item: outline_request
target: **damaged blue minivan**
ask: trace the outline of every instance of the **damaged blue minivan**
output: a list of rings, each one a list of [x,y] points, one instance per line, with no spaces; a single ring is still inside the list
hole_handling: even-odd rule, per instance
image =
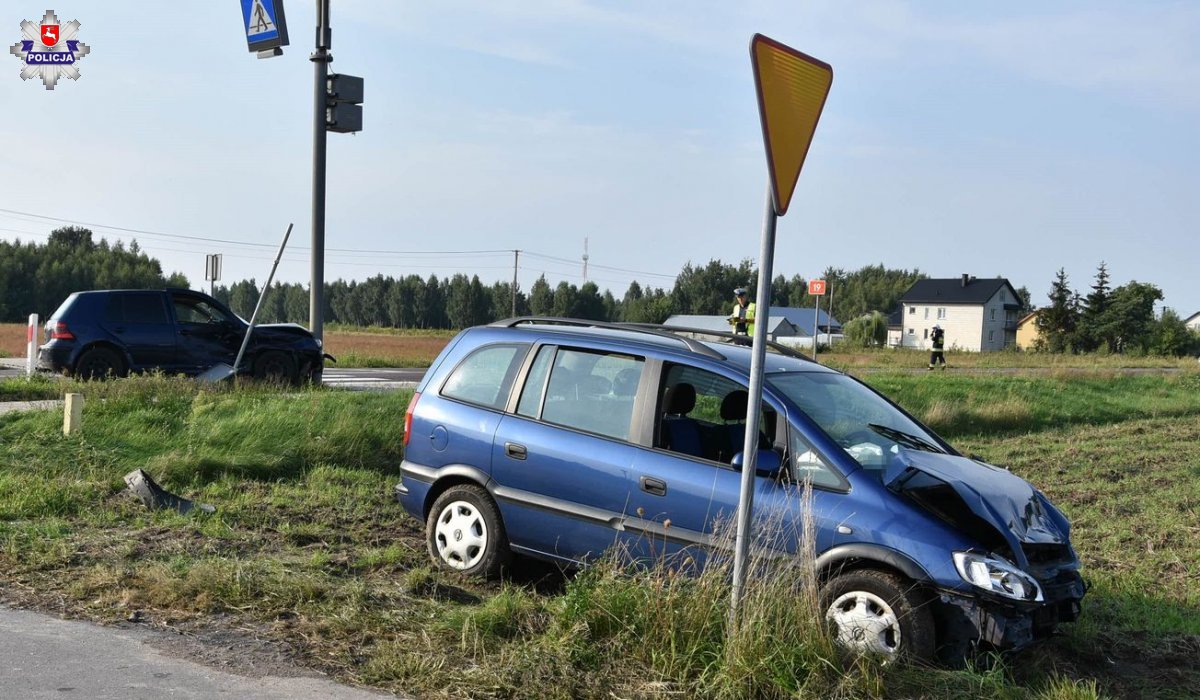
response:
[[[466,574],[497,576],[517,553],[572,565],[583,565],[615,545],[638,556],[656,557],[685,552],[700,554],[727,541],[715,532],[737,509],[747,417],[750,347],[709,332],[545,318],[521,318],[464,330],[448,344],[421,381],[405,415],[405,454],[396,495],[407,511],[425,523],[429,553],[440,567]],[[776,346],[766,356],[754,501],[757,540],[795,552],[798,538],[771,535],[799,531],[805,519],[814,524],[821,609],[844,646],[891,657],[958,659],[973,649],[1010,649],[1024,646],[1077,618],[1086,589],[1066,518],[1037,488],[1005,469],[963,455],[905,411],[864,383]],[[804,484],[811,484],[811,501],[802,500]]]

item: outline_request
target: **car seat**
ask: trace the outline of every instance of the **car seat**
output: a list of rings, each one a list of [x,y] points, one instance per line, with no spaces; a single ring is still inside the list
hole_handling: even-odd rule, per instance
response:
[[[667,388],[663,402],[665,407],[661,431],[662,448],[698,457],[704,456],[700,423],[686,415],[696,406],[696,392],[694,386],[684,381]]]

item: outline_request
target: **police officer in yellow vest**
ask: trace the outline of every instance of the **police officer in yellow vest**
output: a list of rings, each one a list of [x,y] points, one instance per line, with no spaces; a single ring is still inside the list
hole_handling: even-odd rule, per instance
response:
[[[754,332],[755,304],[748,301],[746,288],[738,288],[734,290],[735,300],[732,314],[727,319],[731,325],[735,335],[752,336]]]

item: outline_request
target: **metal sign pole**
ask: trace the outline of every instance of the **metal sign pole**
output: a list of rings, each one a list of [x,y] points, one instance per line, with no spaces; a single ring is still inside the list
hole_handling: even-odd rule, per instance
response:
[[[260,292],[258,300],[252,314],[244,337],[234,362],[233,369],[234,377],[243,358],[256,322],[259,311],[273,281],[273,278],[285,249],[294,224],[289,224],[282,241],[265,285]]]
[[[314,64],[313,164],[312,203],[310,317],[310,329],[314,337],[319,341],[323,339],[323,298],[324,274],[327,119],[326,114],[328,64],[333,60],[330,54],[331,38],[329,0],[317,0],[317,24],[315,50],[310,59]]]
[[[815,303],[812,345],[812,357],[816,361],[817,353],[818,329],[820,295],[815,295]]]
[[[749,391],[738,508],[730,620],[735,625],[746,574],[749,542],[751,536],[753,497],[757,463],[763,381],[773,262],[777,217],[773,203],[772,188],[768,186],[761,242],[759,272],[750,373]]]

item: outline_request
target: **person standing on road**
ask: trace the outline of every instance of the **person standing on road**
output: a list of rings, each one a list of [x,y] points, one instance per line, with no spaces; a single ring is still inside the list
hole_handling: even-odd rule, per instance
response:
[[[748,302],[747,290],[740,287],[734,290],[735,300],[732,313],[727,320],[731,325],[735,335],[752,336],[754,332],[754,321],[756,307],[755,303]]]
[[[939,325],[935,325],[932,330],[931,338],[932,344],[932,350],[928,369],[932,371],[939,362],[943,371],[946,367],[946,362],[944,356],[944,331]]]

